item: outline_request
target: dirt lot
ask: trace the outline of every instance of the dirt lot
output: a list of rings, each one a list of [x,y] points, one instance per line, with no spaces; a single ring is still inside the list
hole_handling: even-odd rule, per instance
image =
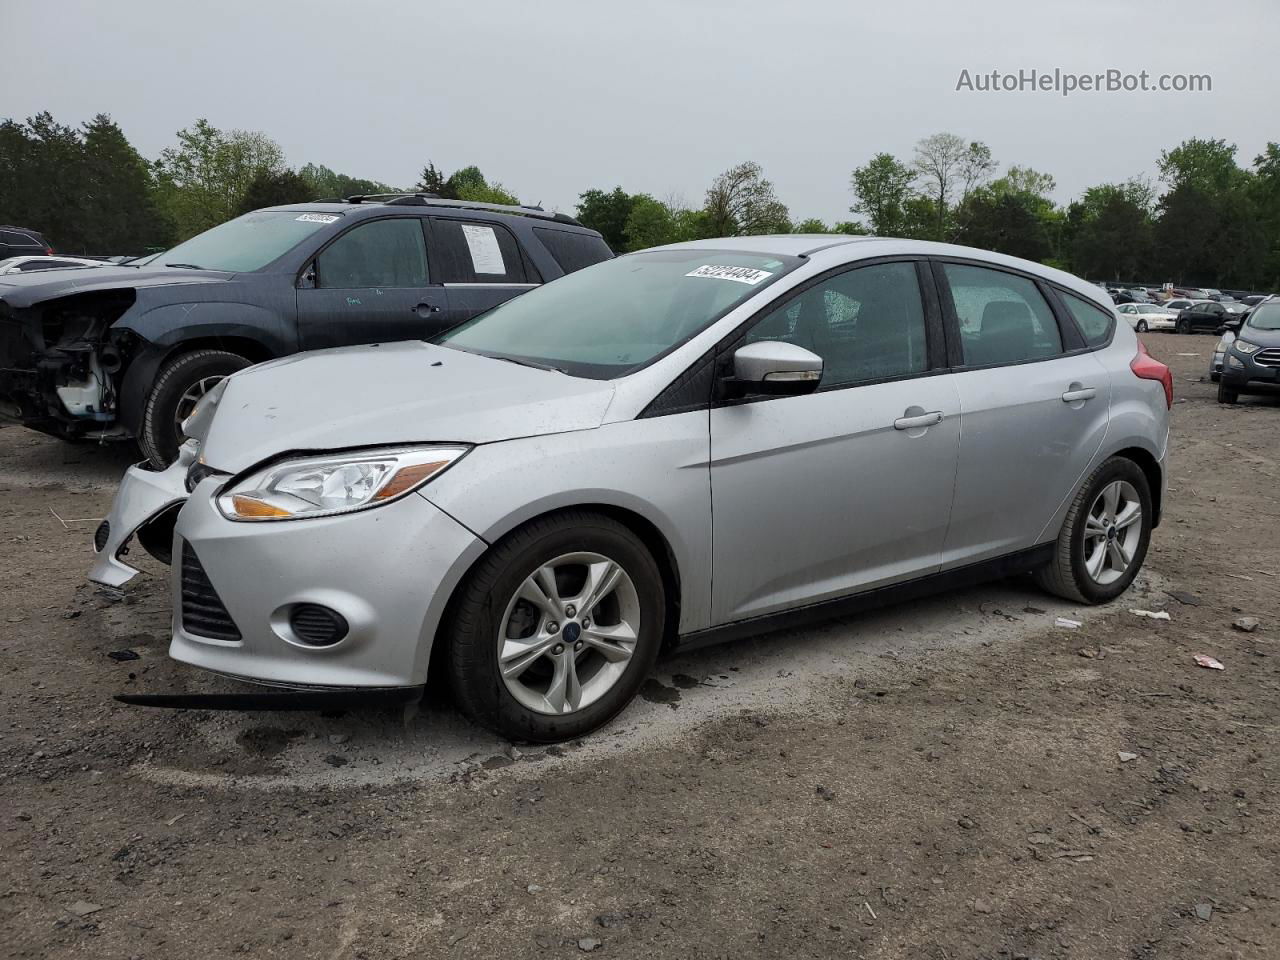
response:
[[[1069,609],[1014,581],[662,662],[640,701],[602,735],[564,748],[513,750],[433,704],[411,721],[384,709],[334,715],[176,713],[118,706],[113,692],[230,689],[166,660],[168,601],[161,566],[113,597],[83,582],[93,523],[59,523],[103,516],[127,452],[67,445],[15,429],[0,430],[0,719],[0,955],[7,957],[567,957],[589,952],[622,957],[1280,957],[1280,485],[1280,395],[1222,408],[1204,374],[1213,338],[1146,334],[1149,347],[1176,370],[1175,443],[1169,506],[1139,585],[1111,609]],[[1133,616],[1132,607],[1169,611],[1168,623]],[[1197,668],[1195,653],[1217,656],[1225,671]],[[1262,620],[1254,634],[1231,628],[1242,614]],[[1063,612],[1084,622],[1075,632],[1053,626]]]

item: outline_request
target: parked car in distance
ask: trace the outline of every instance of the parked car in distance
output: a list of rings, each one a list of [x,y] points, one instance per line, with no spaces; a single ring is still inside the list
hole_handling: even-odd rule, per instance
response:
[[[0,275],[31,272],[72,267],[101,267],[103,262],[95,260],[55,255],[39,255],[11,257],[0,261]]]
[[[1145,332],[1149,330],[1174,330],[1177,312],[1168,310],[1164,305],[1153,304],[1133,303],[1117,305],[1116,310],[1137,332]]]
[[[1255,306],[1268,298],[1268,295],[1264,294],[1251,294],[1240,297],[1240,301],[1250,308]]]
[[[1240,394],[1257,385],[1280,385],[1280,298],[1270,298],[1254,308],[1246,318],[1229,320],[1226,326],[1235,335],[1229,341],[1223,336],[1224,358],[1219,377],[1218,402],[1226,404],[1235,404]]]
[[[93,580],[118,586],[134,572],[119,557],[132,536],[172,549],[175,613],[169,654],[178,661],[256,682],[352,689],[419,689],[433,670],[445,675],[464,713],[507,737],[546,742],[581,736],[607,722],[635,696],[661,647],[708,643],[996,574],[1032,569],[1045,589],[1080,603],[1111,601],[1133,582],[1163,508],[1172,378],[1092,285],[1047,266],[970,248],[886,238],[755,236],[671,245],[600,263],[510,301],[428,343],[414,342],[321,351],[260,365],[225,378],[195,406],[180,460],[163,473],[131,468],[97,537]]]
[[[302,351],[340,345],[430,338],[541,283],[613,255],[599,234],[564,216],[534,208],[445,201],[420,195],[391,195],[267,208],[236,218],[137,264],[96,267],[91,273],[13,275],[0,278],[0,417],[66,438],[136,439],[154,466],[163,467],[177,456],[181,424],[201,395],[226,375],[255,363]]]
[[[0,260],[18,256],[29,256],[52,255],[56,252],[40,233],[27,228],[8,225],[0,225]]]
[[[1228,309],[1228,305],[1213,301],[1198,302],[1180,311],[1175,322],[1175,331],[1180,334],[1187,334],[1199,332],[1213,332],[1235,314]]]
[[[1198,303],[1207,302],[1209,301],[1198,300],[1182,297],[1177,297],[1166,301],[1161,306],[1167,311],[1177,313]]]

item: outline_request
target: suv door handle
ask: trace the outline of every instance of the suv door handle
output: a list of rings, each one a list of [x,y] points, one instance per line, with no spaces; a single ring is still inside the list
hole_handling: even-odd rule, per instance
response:
[[[1063,393],[1061,396],[1062,402],[1069,403],[1088,400],[1094,398],[1097,392],[1096,388],[1090,387],[1080,387],[1073,384],[1073,388]]]
[[[940,410],[913,416],[905,416],[894,421],[894,428],[898,430],[907,430],[928,427],[940,423],[943,419],[943,414]]]
[[[424,303],[418,303],[415,307],[411,308],[411,312],[421,315],[439,313],[441,308],[437,305],[434,305],[423,302]]]

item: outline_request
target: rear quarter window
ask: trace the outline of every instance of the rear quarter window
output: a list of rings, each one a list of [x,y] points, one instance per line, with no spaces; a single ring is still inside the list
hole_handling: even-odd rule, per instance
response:
[[[1060,291],[1060,295],[1089,346],[1099,346],[1106,343],[1111,335],[1114,320],[1110,314],[1098,307],[1074,295]]]
[[[601,237],[596,235],[572,232],[541,227],[534,227],[534,233],[556,262],[566,274],[582,269],[613,257],[613,252]]]
[[[433,217],[433,242],[430,255],[440,277],[444,283],[526,284],[539,282],[537,276],[533,274],[514,236],[503,226],[497,223],[475,222]]]

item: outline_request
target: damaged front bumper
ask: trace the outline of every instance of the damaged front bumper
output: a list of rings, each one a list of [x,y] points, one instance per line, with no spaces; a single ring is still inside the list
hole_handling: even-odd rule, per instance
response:
[[[150,553],[167,563],[177,511],[187,499],[186,474],[196,456],[195,443],[187,443],[180,448],[178,459],[163,472],[148,469],[143,465],[135,465],[126,472],[108,516],[95,533],[94,545],[97,556],[88,576],[91,581],[113,587],[120,587],[140,571],[120,559],[126,555],[135,536]]]

